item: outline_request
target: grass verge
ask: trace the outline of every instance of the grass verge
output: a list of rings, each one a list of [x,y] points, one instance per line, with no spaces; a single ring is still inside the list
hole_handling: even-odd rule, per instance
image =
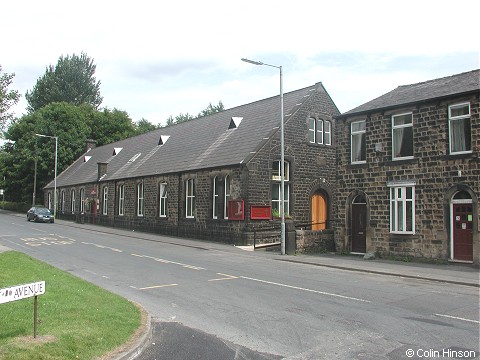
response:
[[[114,350],[129,340],[141,324],[141,312],[134,304],[101,288],[18,252],[10,251],[0,254],[0,288],[45,280],[46,293],[38,297],[38,313],[37,338],[33,339],[33,297],[0,305],[0,360],[21,360],[40,359],[44,360],[63,359],[97,359]]]

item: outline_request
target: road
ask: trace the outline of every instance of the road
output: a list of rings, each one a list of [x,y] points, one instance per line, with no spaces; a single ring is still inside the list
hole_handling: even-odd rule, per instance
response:
[[[280,255],[269,252],[249,252],[227,245],[161,236],[150,236],[143,240],[134,232],[122,231],[118,234],[88,230],[61,224],[38,224],[27,222],[24,217],[0,213],[0,244],[25,253],[125,297],[140,304],[158,321],[183,325],[187,329],[197,329],[234,349],[255,353],[270,354],[272,358],[303,359],[388,359],[431,358],[438,354],[451,359],[454,351],[479,355],[479,288],[318,267],[302,264],[279,261]]]

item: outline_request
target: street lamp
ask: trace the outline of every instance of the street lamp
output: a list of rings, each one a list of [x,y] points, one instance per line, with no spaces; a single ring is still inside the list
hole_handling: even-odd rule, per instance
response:
[[[279,66],[268,64],[258,61],[251,60],[246,58],[242,58],[241,60],[248,63],[252,64],[273,67],[279,69],[280,81],[280,127],[281,149],[281,156],[280,177],[281,181],[280,198],[281,227],[281,254],[284,255],[285,253],[285,217],[284,190],[285,186],[284,161],[284,117],[283,94],[283,85],[282,70],[282,66]]]
[[[57,164],[58,144],[58,138],[59,137],[40,134],[34,134],[37,136],[42,137],[55,139],[55,161],[54,180],[54,219],[56,219],[57,201]]]

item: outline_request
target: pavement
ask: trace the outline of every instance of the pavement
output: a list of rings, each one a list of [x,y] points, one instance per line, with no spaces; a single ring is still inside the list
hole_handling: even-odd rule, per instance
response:
[[[480,275],[478,265],[452,262],[440,263],[406,262],[382,259],[364,260],[362,256],[329,254],[295,255],[282,255],[278,252],[258,250],[255,255],[268,257],[275,260],[315,266],[333,268],[342,270],[424,280],[480,288]],[[177,338],[178,334],[192,331],[176,323],[161,323],[151,319],[148,315],[144,317],[144,323],[140,330],[128,344],[111,356],[108,360],[119,360],[150,359],[147,352],[152,351],[153,345],[168,341],[172,338]],[[166,237],[160,239],[159,235],[137,232],[121,229],[111,228],[89,224],[79,224],[67,221],[55,220],[58,225],[81,228],[89,230],[154,241],[168,242],[185,246],[215,250],[225,250],[228,245],[189,239]],[[250,354],[249,359],[271,359],[265,354]],[[210,337],[210,341],[217,341],[210,335],[197,331],[197,339]],[[223,344],[238,353],[249,349],[239,349],[232,345]],[[7,250],[4,246],[0,246],[0,252]],[[219,346],[218,351],[223,351],[227,351]]]

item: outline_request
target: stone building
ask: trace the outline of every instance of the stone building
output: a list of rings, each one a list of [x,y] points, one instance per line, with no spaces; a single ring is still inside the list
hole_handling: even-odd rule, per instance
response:
[[[93,142],[88,143],[85,153],[57,177],[57,218],[94,222],[104,225],[241,244],[251,244],[257,232],[278,226],[280,222],[273,219],[280,206],[280,97],[276,96],[183,123],[155,130],[148,133],[106,145],[95,147]],[[294,222],[313,232],[329,235],[333,244],[333,224],[330,220],[335,218],[336,171],[335,166],[335,116],[339,115],[339,111],[321,83],[284,94],[285,182],[285,211],[289,222]],[[53,208],[54,181],[45,187],[45,205]]]
[[[356,253],[375,252],[384,255],[407,256],[443,259],[479,263],[479,219],[478,206],[480,194],[480,173],[479,156],[480,144],[479,85],[480,71],[476,70],[447,77],[410,85],[400,86],[388,93],[349,111],[336,118],[336,130],[338,189],[336,200],[338,220],[335,232],[337,251],[344,250]]]

